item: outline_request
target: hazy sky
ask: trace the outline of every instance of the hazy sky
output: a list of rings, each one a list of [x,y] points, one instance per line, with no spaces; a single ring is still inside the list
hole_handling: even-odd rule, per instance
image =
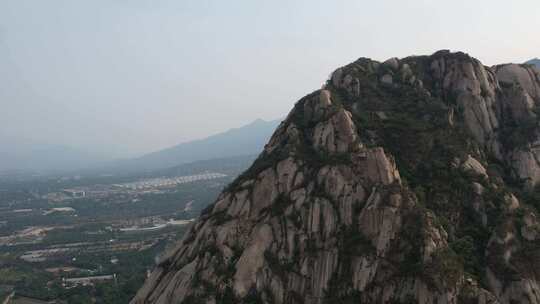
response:
[[[380,60],[390,57],[432,53],[439,49],[463,50],[489,65],[507,62],[521,62],[540,55],[540,0],[501,0],[319,1],[274,1],[88,0],[0,0],[0,137],[1,141],[64,144],[118,157],[140,154],[245,124],[257,118],[274,119],[285,116],[297,99],[321,86],[333,69],[361,57],[369,57]]]

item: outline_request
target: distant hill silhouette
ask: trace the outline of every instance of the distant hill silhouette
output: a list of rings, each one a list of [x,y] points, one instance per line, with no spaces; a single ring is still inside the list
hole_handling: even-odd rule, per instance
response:
[[[3,143],[0,147],[0,172],[55,173],[83,171],[88,172],[127,173],[131,172],[150,171],[174,167],[183,164],[206,160],[221,159],[240,156],[252,156],[260,153],[274,130],[281,120],[267,121],[259,119],[247,125],[233,129],[202,139],[179,144],[172,147],[147,154],[136,158],[112,161],[108,161],[103,157],[99,157],[78,149],[57,145],[48,145],[33,143],[24,143],[2,139]]]
[[[175,146],[141,156],[137,158],[127,160],[119,161],[118,164],[122,169],[131,171],[150,170],[172,167],[181,164],[202,160],[206,160],[246,155],[251,155],[260,153],[273,132],[280,122],[280,120],[266,121],[259,119],[251,123],[242,127],[236,128],[202,139],[179,144]]]
[[[530,64],[534,65],[539,68],[540,68],[540,59],[538,58],[534,58],[536,59],[533,59],[529,61],[526,62],[526,64]]]

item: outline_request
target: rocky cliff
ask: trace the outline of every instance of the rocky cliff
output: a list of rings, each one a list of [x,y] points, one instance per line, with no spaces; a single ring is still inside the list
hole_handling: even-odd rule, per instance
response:
[[[176,248],[163,257],[132,303],[307,303],[540,303],[540,234],[537,212],[540,208],[540,148],[538,118],[540,99],[540,72],[528,65],[506,65],[487,67],[466,54],[441,51],[432,55],[390,59],[382,63],[363,58],[336,70],[323,88],[301,99],[278,128],[254,164],[221,194],[215,203],[204,212]]]

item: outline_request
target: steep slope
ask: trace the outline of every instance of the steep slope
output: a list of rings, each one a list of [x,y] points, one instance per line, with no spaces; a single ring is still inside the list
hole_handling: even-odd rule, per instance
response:
[[[382,63],[363,58],[334,72],[324,88],[301,99],[276,131],[254,164],[221,194],[215,203],[205,211],[177,247],[163,257],[132,303],[475,303],[540,303],[540,239],[536,208],[540,207],[536,186],[540,181],[537,145],[538,133],[537,106],[540,102],[540,73],[528,66],[506,65],[489,68],[465,54],[440,51],[433,55],[389,60]]]
[[[250,124],[199,140],[184,143],[162,150],[151,153],[135,159],[124,161],[119,166],[133,170],[151,170],[170,167],[180,164],[203,160],[255,154],[259,153],[272,134],[273,130],[277,127],[280,121],[266,121],[258,119]]]

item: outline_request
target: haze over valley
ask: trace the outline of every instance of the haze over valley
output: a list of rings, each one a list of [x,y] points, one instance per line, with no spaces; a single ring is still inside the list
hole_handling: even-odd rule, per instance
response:
[[[266,121],[258,119],[251,123],[237,128],[233,128],[205,138],[180,144],[157,151],[127,159],[113,159],[109,156],[99,155],[94,155],[87,151],[75,149],[71,147],[32,143],[20,144],[6,140],[0,148],[0,173],[16,172],[29,175],[34,174],[68,173],[97,172],[112,174],[137,171],[145,171],[159,169],[196,161],[228,157],[253,155],[259,153],[275,128],[281,120]]]

